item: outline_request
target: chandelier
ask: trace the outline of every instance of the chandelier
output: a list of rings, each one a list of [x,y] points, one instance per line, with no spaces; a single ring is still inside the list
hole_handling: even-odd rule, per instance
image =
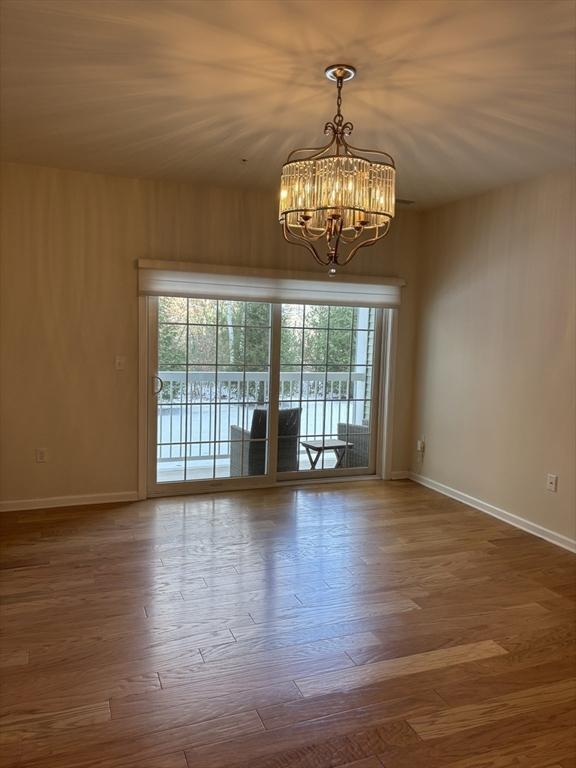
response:
[[[356,75],[355,67],[347,65],[333,65],[325,70],[326,77],[337,84],[337,110],[333,120],[325,124],[324,133],[332,138],[324,147],[295,149],[289,155],[282,169],[279,214],[284,238],[289,242],[307,248],[318,263],[328,267],[329,274],[335,274],[337,266],[347,264],[361,248],[372,245],[387,234],[394,214],[395,200],[395,167],[393,158],[383,151],[354,148],[347,140],[353,130],[353,123],[344,121],[341,109],[343,83]]]

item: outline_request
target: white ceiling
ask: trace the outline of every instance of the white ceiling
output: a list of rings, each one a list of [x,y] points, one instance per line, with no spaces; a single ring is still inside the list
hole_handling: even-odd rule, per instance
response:
[[[399,195],[428,206],[568,165],[574,157],[575,105],[574,59],[575,5],[571,0],[302,0],[2,0],[2,134],[5,159],[132,176],[211,180],[216,183],[276,187],[283,159],[293,147],[321,145],[323,124],[334,115],[334,85],[323,76],[324,66],[341,61],[357,66],[358,77],[344,88],[344,117],[355,122],[354,144],[383,149],[395,156],[399,174]]]

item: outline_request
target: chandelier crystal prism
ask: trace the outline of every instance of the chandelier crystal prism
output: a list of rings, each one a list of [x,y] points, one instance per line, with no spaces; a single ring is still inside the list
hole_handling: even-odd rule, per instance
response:
[[[335,274],[337,266],[347,265],[360,249],[372,245],[387,234],[395,211],[395,166],[393,158],[387,153],[376,150],[355,148],[347,140],[353,130],[353,123],[344,120],[341,110],[343,82],[353,78],[357,71],[350,65],[332,65],[325,70],[326,76],[337,83],[337,110],[333,120],[325,124],[324,133],[331,138],[324,147],[295,149],[289,155],[282,169],[279,212],[284,238],[289,242],[306,248],[319,264],[328,267],[329,274]]]

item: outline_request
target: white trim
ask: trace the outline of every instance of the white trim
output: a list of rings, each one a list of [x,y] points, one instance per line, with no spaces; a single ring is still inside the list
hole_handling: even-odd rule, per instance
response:
[[[410,471],[406,470],[395,470],[390,472],[390,480],[399,480],[412,479]]]
[[[232,267],[218,267],[212,265],[140,259],[138,263],[139,294],[162,296],[179,296],[279,303],[308,303],[343,306],[394,307],[400,304],[402,287],[406,282],[402,279],[393,277],[337,275],[329,278],[324,274],[316,272],[300,272]]]
[[[174,484],[175,489],[170,489],[170,493],[155,492],[149,495],[148,499],[168,499],[180,496],[194,497],[200,495],[233,493],[260,489],[264,490],[282,487],[294,487],[340,483],[353,483],[371,481],[384,482],[379,474],[359,474],[343,476],[337,475],[315,477],[302,477],[287,479],[278,479],[271,483],[265,475],[260,478],[254,478],[254,481],[247,484],[244,482],[212,485],[210,481],[198,481],[192,490],[182,484]]]
[[[278,471],[278,424],[280,404],[280,391],[281,359],[280,355],[282,326],[282,306],[278,304],[271,304],[270,353],[268,376],[268,439],[266,444],[266,467],[269,480],[274,483],[277,481]],[[241,459],[244,461],[244,454]]]
[[[148,366],[148,297],[138,296],[139,346],[138,369],[138,497],[144,500],[147,496],[147,463],[148,441],[148,397],[149,389]]]
[[[524,531],[537,536],[551,543],[576,553],[576,541],[568,537],[553,531],[500,508],[424,476],[416,473],[410,473],[410,478],[415,482],[451,498],[455,499]]]
[[[382,477],[376,474],[366,474],[364,475],[349,475],[345,477],[337,476],[314,478],[306,478],[291,480],[286,480],[278,481],[275,486],[302,486],[352,482],[378,481],[383,482]]]
[[[386,313],[386,334],[383,334],[382,346],[383,356],[380,362],[380,377],[384,376],[382,391],[381,413],[379,425],[379,437],[381,449],[381,466],[378,468],[384,480],[392,479],[392,450],[394,431],[394,411],[396,384],[396,368],[398,337],[398,309],[393,309]]]
[[[146,440],[146,496],[149,497],[156,494],[157,466],[156,458],[157,450],[157,414],[158,392],[156,388],[157,384],[158,364],[158,299],[154,297],[146,297],[147,305],[147,311],[145,319],[147,326],[146,336],[148,342],[146,352],[147,365],[145,372],[145,383],[142,387],[146,389],[146,417],[147,421]]]
[[[393,376],[397,337],[397,308],[388,308],[387,312],[378,307],[373,360],[375,375],[372,390],[372,399],[379,402],[375,406],[378,445],[372,447],[369,467],[349,470],[344,477],[340,475],[340,470],[319,470],[313,472],[276,473],[276,440],[273,425],[269,436],[268,474],[262,477],[222,478],[165,483],[158,483],[156,477],[156,437],[155,433],[156,417],[156,398],[150,394],[150,379],[156,371],[157,339],[157,298],[153,296],[140,296],[139,309],[140,336],[139,393],[139,498],[149,498],[274,487],[285,483],[316,482],[324,478],[328,482],[362,478],[383,479],[383,464],[391,461],[392,421],[394,387],[389,386],[389,376]],[[271,302],[273,315],[271,330],[270,399],[272,416],[275,410],[272,404],[278,405],[277,388],[280,365],[280,336],[281,302]],[[141,481],[144,472],[147,476],[147,488],[142,492]],[[148,429],[142,422],[146,420],[147,413]],[[277,423],[277,419],[272,419],[272,425]],[[387,429],[382,428],[384,423],[388,425]],[[384,376],[384,387],[380,385]]]
[[[133,502],[138,500],[139,496],[137,491],[124,491],[118,492],[39,498],[0,501],[0,512],[22,511],[49,508],[106,504],[111,503]]]
[[[370,434],[369,447],[369,469],[371,474],[378,474],[382,476],[382,469],[389,446],[387,442],[384,427],[385,410],[386,406],[385,393],[387,378],[387,364],[385,353],[388,346],[388,331],[390,323],[389,315],[395,310],[377,309],[376,313],[372,357],[372,379],[370,397],[371,405],[369,419]]]

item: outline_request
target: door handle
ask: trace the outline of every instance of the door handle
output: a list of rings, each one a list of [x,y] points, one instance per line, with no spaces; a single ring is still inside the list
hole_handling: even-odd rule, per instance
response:
[[[152,378],[158,382],[159,382],[159,386],[157,390],[153,390],[153,394],[154,396],[158,396],[161,392],[163,388],[164,384],[163,380],[158,376],[154,374]]]

